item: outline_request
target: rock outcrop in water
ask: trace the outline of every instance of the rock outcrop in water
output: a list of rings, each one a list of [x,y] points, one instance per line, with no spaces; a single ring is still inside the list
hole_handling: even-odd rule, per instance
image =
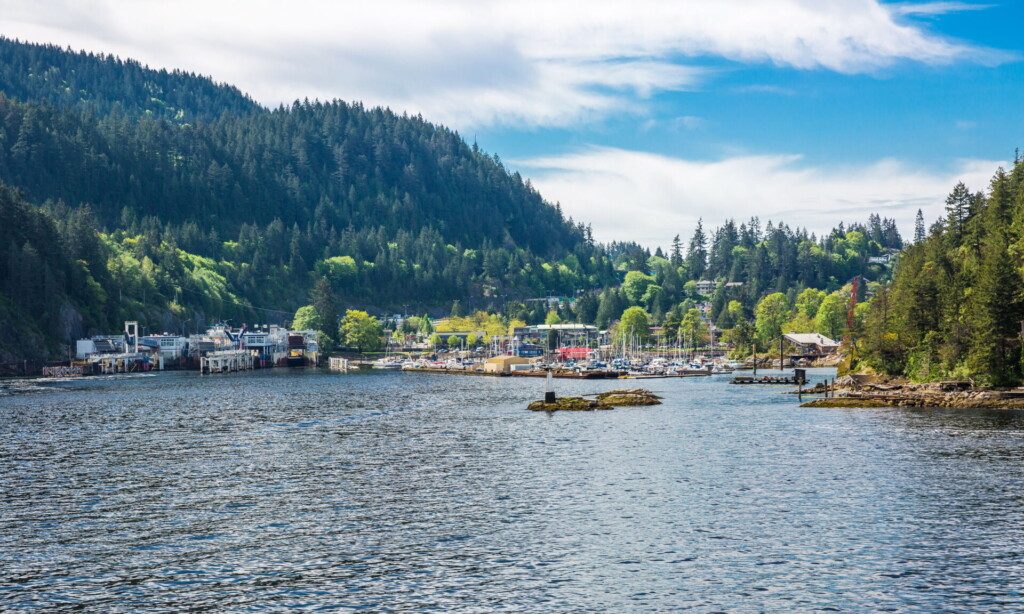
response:
[[[645,406],[661,404],[661,398],[647,389],[631,389],[613,390],[597,394],[593,399],[582,397],[565,397],[557,398],[554,402],[536,401],[529,404],[528,409],[532,411],[583,411],[606,410],[621,406]]]
[[[999,389],[976,387],[969,381],[948,381],[916,384],[898,380],[883,380],[873,377],[848,375],[836,379],[835,384],[829,388],[831,396],[807,402],[804,407],[868,408],[881,407],[989,408],[1000,409],[1024,409],[1024,389]],[[811,394],[824,391],[824,386],[820,385],[803,392]]]

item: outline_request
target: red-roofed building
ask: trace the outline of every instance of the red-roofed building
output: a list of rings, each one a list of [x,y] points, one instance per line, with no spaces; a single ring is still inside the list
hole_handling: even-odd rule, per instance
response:
[[[562,347],[557,349],[559,360],[585,360],[591,358],[594,351],[590,348],[584,347]]]

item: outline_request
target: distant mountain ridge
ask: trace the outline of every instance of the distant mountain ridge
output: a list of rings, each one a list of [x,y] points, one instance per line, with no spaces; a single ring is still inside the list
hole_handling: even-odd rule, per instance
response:
[[[243,114],[257,112],[261,107],[235,87],[193,73],[151,69],[137,61],[103,54],[97,54],[46,44],[34,44],[0,37],[0,89],[9,97],[25,101],[45,102],[57,107],[77,107],[102,116],[116,111],[133,117],[147,115],[182,122],[200,120],[209,121],[224,113]]]
[[[433,226],[449,241],[479,248],[485,243],[526,248],[545,255],[562,254],[584,239],[578,228],[570,224],[516,173],[509,173],[497,160],[466,144],[457,133],[418,118],[342,102],[300,103],[270,111],[259,107],[235,88],[187,73],[150,70],[132,62],[4,40],[0,44],[3,77],[0,82],[3,139],[0,143],[0,179],[23,190],[30,200],[59,199],[73,205],[90,203],[104,225],[118,225],[123,209],[173,224],[192,222],[230,237],[242,223],[267,224],[278,218],[287,226],[319,223],[338,229],[376,227],[414,232]]]

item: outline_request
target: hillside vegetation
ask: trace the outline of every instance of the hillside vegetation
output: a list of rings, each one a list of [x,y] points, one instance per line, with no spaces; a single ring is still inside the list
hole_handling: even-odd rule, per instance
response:
[[[857,349],[863,365],[891,375],[907,376],[920,381],[967,377],[981,384],[1016,385],[1022,381],[1022,334],[1024,330],[1024,162],[1018,157],[1010,170],[999,169],[992,178],[987,193],[972,193],[962,184],[956,185],[946,201],[946,216],[931,227],[926,237],[905,250],[891,285],[878,293],[873,302]]]
[[[0,185],[5,253],[0,264],[0,309],[9,325],[0,335],[0,361],[29,357],[61,357],[74,337],[119,329],[121,319],[139,319],[147,330],[186,331],[220,320],[286,322],[301,306],[320,305],[317,321],[334,322],[347,307],[381,312],[446,313],[457,300],[465,311],[484,308],[508,320],[546,321],[549,306],[526,299],[552,295],[566,297],[556,316],[609,326],[631,305],[674,330],[696,303],[710,300],[709,320],[722,323],[753,318],[756,304],[767,294],[784,292],[792,311],[804,288],[836,292],[855,275],[884,280],[889,270],[868,260],[903,245],[892,220],[873,218],[817,237],[797,227],[753,219],[739,224],[730,221],[707,235],[701,224],[685,247],[678,237],[666,253],[630,243],[595,244],[588,226],[564,216],[559,206],[545,201],[530,182],[453,131],[422,118],[340,101],[300,101],[273,109],[264,109],[234,87],[181,71],[152,70],[134,61],[0,38]],[[716,282],[708,297],[696,291],[698,279]]]

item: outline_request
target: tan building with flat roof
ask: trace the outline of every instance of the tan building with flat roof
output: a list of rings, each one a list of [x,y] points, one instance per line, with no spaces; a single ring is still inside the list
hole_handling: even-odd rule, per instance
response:
[[[507,374],[511,373],[513,365],[527,365],[531,363],[529,359],[518,356],[507,356],[498,356],[487,359],[484,364],[484,371],[487,373],[496,373]]]

